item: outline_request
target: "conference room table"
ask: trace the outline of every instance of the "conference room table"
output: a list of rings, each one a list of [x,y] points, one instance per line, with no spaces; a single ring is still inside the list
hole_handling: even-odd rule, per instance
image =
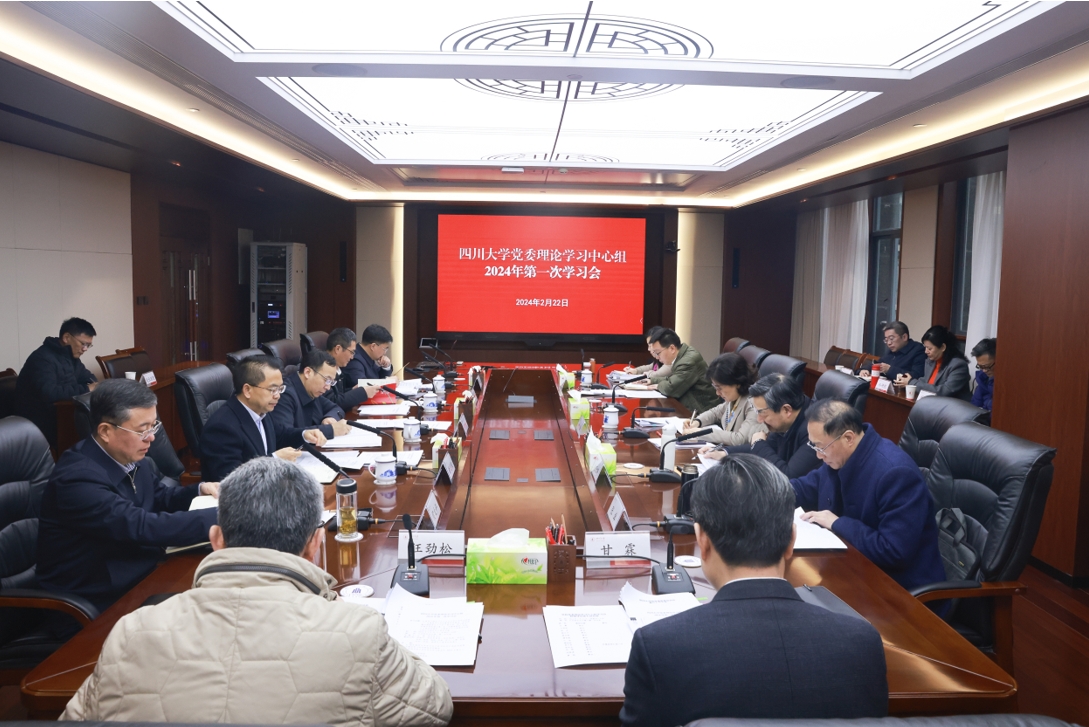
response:
[[[463,530],[467,538],[486,538],[510,527],[528,528],[532,537],[542,537],[550,520],[562,518],[581,546],[586,532],[610,530],[606,510],[619,494],[633,524],[675,513],[680,485],[649,483],[647,469],[658,464],[659,452],[652,442],[602,432],[601,403],[591,412],[590,427],[615,447],[619,463],[639,463],[639,470],[619,466],[613,482],[592,479],[585,460],[583,440],[572,427],[554,366],[511,365],[484,371],[483,391],[471,401],[471,433],[462,445],[453,482],[437,482],[427,464],[432,450],[426,436],[421,444],[425,469],[399,476],[394,499],[365,471],[358,476],[360,507],[377,500],[376,517],[391,520],[405,512],[418,516],[433,490],[441,506],[440,529]],[[475,666],[437,669],[449,684],[455,705],[454,722],[495,724],[532,719],[561,719],[568,724],[616,724],[623,700],[624,664],[554,669],[542,609],[546,605],[614,605],[625,582],[650,593],[649,568],[584,569],[580,558],[575,582],[543,585],[466,585],[463,567],[431,566],[431,597],[462,596],[485,603],[481,635]],[[891,715],[942,714],[1016,711],[1016,681],[854,549],[837,551],[797,551],[788,563],[786,578],[794,585],[824,585],[866,618],[882,636],[887,660]],[[22,684],[22,700],[33,717],[56,717],[92,669],[112,625],[155,595],[181,592],[191,587],[193,574],[204,553],[184,553],[168,557],[154,572],[30,673]],[[340,543],[331,531],[314,560],[344,585],[364,583],[385,595],[397,564],[397,522],[373,526],[358,543]],[[438,419],[450,420],[452,399],[468,386],[462,365]],[[711,599],[715,591],[699,568],[688,569],[700,599]],[[674,536],[677,554],[699,554],[693,535]],[[646,404],[672,406],[680,416],[688,412],[674,400],[624,400],[629,409]],[[651,532],[653,557],[665,559],[666,535]],[[508,481],[484,480],[487,467],[510,468]],[[538,468],[558,468],[560,482],[537,482]],[[694,458],[691,449],[676,452],[678,464]],[[332,510],[335,488],[326,486],[326,507]],[[491,439],[491,428],[507,430],[507,439]],[[512,394],[533,398],[533,405],[507,399]],[[399,430],[394,432],[399,449],[404,447]],[[552,440],[534,433],[551,432]]]

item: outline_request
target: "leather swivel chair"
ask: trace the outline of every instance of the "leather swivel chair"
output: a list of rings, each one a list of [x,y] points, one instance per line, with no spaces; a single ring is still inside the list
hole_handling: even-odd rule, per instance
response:
[[[168,478],[168,484],[178,485],[184,470],[184,465],[178,457],[164,426],[155,436],[149,448],[147,457],[157,476]],[[74,410],[75,429],[80,440],[92,435],[92,428],[90,412],[90,400],[91,394],[87,393],[72,398],[76,403]]]
[[[9,368],[0,373],[0,419],[10,416],[14,414],[15,406],[15,394],[17,379],[17,374],[13,369]]]
[[[898,445],[914,460],[921,470],[923,477],[927,478],[940,441],[950,427],[963,422],[976,422],[989,425],[990,416],[988,412],[960,399],[940,396],[933,396],[917,400],[911,410]]]
[[[857,373],[865,355],[861,353],[848,350],[846,350],[841,353],[836,365],[842,366],[850,369],[853,373]]]
[[[328,337],[328,333],[324,331],[313,331],[304,334],[300,334],[300,341],[301,351],[303,355],[316,348],[323,351],[325,350]]]
[[[226,353],[227,366],[232,370],[242,361],[256,355],[268,355],[265,351],[259,348],[248,348],[237,351]],[[279,366],[282,368],[282,361]]]
[[[969,580],[953,580],[916,587],[911,593],[922,601],[954,600],[945,620],[959,633],[993,658],[1007,673],[1014,674],[1012,608],[1013,596],[1026,591],[1023,585],[1017,582],[1030,556],[1039,531],[1053,474],[1052,463],[1056,450],[974,422],[951,425],[939,444],[926,482],[938,510],[955,507],[963,513],[967,534],[965,540],[979,556],[979,571]]]
[[[736,352],[740,356],[751,366],[759,369],[764,360],[770,356],[771,352],[767,350],[750,344]]]
[[[126,353],[117,354],[95,357],[98,362],[103,373],[104,378],[109,379],[120,379],[125,378],[126,372],[136,372],[135,365],[130,355]]]
[[[54,466],[48,443],[36,426],[24,418],[11,416],[0,421],[0,685],[18,684],[27,673],[65,642],[64,628],[58,629],[56,612],[67,614],[82,626],[89,624],[98,614],[97,608],[81,597],[45,591],[38,587],[35,573],[39,516],[41,497]]]
[[[212,363],[201,367],[181,370],[176,373],[175,392],[182,428],[191,452],[196,457],[200,458],[200,440],[204,425],[213,412],[225,403],[234,394],[233,377],[231,371],[224,364]]]
[[[869,388],[867,383],[853,376],[834,370],[829,370],[821,374],[816,383],[813,397],[814,401],[823,399],[834,398],[844,400],[856,408],[860,414],[864,414]]]
[[[299,342],[288,339],[282,339],[278,340],[259,344],[259,348],[265,353],[278,359],[282,362],[282,367],[293,365],[297,365],[301,362],[302,354],[302,349]]]
[[[726,342],[723,347],[721,353],[726,353],[737,352],[750,345],[749,341],[740,337],[733,337]]]
[[[824,357],[823,362],[826,366],[833,369],[838,363],[840,357],[844,352],[845,349],[835,346],[831,346]]]
[[[131,365],[138,377],[145,373],[152,371],[153,367],[149,354],[141,347],[136,347],[132,348],[115,350],[117,354],[127,354],[131,359]]]
[[[771,354],[765,358],[759,367],[759,378],[770,374],[777,373],[783,374],[794,380],[801,388],[804,384],[806,365],[805,361],[780,354]]]

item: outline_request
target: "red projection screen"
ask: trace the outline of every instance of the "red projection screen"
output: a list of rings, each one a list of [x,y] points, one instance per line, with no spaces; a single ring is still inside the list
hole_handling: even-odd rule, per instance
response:
[[[438,218],[437,277],[437,330],[444,332],[481,332],[556,335],[642,335],[646,222],[645,218],[440,214]]]

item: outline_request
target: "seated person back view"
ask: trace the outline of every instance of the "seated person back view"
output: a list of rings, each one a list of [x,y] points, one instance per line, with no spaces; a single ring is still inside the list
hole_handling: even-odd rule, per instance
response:
[[[346,369],[348,380],[355,385],[359,379],[379,380],[390,377],[394,371],[388,354],[393,340],[392,334],[383,326],[376,324],[370,324],[363,332],[360,337],[360,343],[352,360],[348,362]]]
[[[884,717],[888,711],[888,691],[884,653],[880,634],[865,621],[805,603],[784,578],[786,562],[792,555],[795,534],[793,522],[794,494],[787,478],[764,459],[741,453],[712,468],[693,482],[692,513],[705,576],[719,591],[710,602],[640,628],[634,634],[625,677],[625,701],[619,717],[626,727],[672,727],[703,718],[837,718]]]
[[[324,435],[317,429],[297,430],[292,433],[278,430],[272,417],[268,416],[276,407],[285,389],[282,374],[275,360],[268,356],[260,355],[244,359],[232,371],[235,395],[229,399],[210,416],[204,426],[201,442],[201,473],[205,480],[221,481],[243,463],[256,457],[271,456],[291,461],[298,457],[297,449],[305,441],[320,445],[326,442]]]
[[[15,401],[15,414],[30,420],[41,430],[51,444],[56,444],[56,416],[54,403],[90,392],[97,385],[97,380],[82,363],[80,356],[92,347],[96,331],[89,322],[80,318],[69,318],[62,323],[58,337],[46,337],[41,346],[30,354],[20,371],[16,384]]]
[[[357,378],[351,376],[347,367],[356,355],[357,348],[356,335],[350,328],[338,327],[329,332],[325,350],[333,357],[336,367],[336,379],[324,396],[346,412],[363,403],[379,389],[375,386],[357,387]]]
[[[929,328],[922,338],[926,359],[922,376],[912,378],[909,384],[916,385],[920,391],[928,391],[938,395],[970,400],[971,396],[968,364],[955,337],[946,327],[938,325]]]
[[[996,350],[996,338],[988,338],[980,341],[971,351],[973,357],[976,361],[975,386],[972,395],[972,404],[988,411],[992,411],[993,403],[994,369]]]
[[[905,375],[914,378],[922,377],[926,357],[923,345],[916,341],[911,340],[908,327],[900,321],[890,321],[884,325],[884,341],[888,349],[887,353],[879,359],[878,363],[882,373],[887,379],[894,380]]]
[[[168,486],[144,459],[161,424],[156,417],[157,396],[141,382],[112,378],[101,383],[90,396],[92,434],[62,454],[42,495],[38,535],[37,577],[42,589],[82,595],[100,608],[106,607],[144,578],[163,556],[164,546],[184,546],[206,541],[209,527],[216,522],[216,508],[188,512],[189,505],[197,494],[216,494],[219,486],[211,482],[186,487]]]
[[[289,375],[285,383],[286,387],[271,415],[275,427],[281,437],[292,440],[303,435],[304,430],[316,428],[327,439],[347,434],[351,427],[344,421],[344,410],[323,395],[335,381],[336,374],[335,359],[325,351],[313,349],[303,355],[296,373]]]
[[[629,385],[635,388],[656,389],[665,395],[676,399],[692,412],[704,412],[717,406],[721,401],[706,377],[707,365],[700,352],[687,344],[682,343],[678,335],[671,329],[663,328],[651,338],[651,354],[670,370],[665,374],[660,370],[649,375],[649,384],[637,383]]]
[[[916,462],[896,444],[880,436],[870,424],[864,424],[856,408],[840,400],[826,399],[812,403],[807,414],[809,444],[824,464],[803,477],[791,480],[799,505],[806,511],[802,518],[832,531],[852,545],[906,589],[946,580],[939,550],[933,500]]]
[[[312,562],[324,539],[322,486],[297,466],[272,458],[259,458],[241,466],[221,484],[219,524],[211,528],[210,538],[214,551],[198,565],[192,588],[158,605],[141,608],[120,619],[106,640],[95,668],[66,707],[63,720],[194,723],[307,724],[441,727],[453,716],[449,687],[434,670],[390,637],[380,612],[338,599],[332,588],[337,580]]]
[[[636,367],[629,366],[624,368],[623,372],[629,374],[648,374],[653,372],[660,376],[668,376],[670,367],[662,365],[651,352],[652,362]],[[647,348],[649,354],[654,347],[651,341],[663,328],[660,326],[654,326],[648,330],[645,336],[647,343]]]

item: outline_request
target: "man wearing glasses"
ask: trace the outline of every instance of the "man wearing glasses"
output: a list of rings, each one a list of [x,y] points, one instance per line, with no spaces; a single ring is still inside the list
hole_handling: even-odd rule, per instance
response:
[[[908,374],[912,379],[921,378],[926,360],[925,350],[921,343],[911,340],[908,327],[900,321],[891,321],[884,325],[884,341],[889,351],[878,361],[882,374],[887,378],[895,381],[898,376]]]
[[[347,434],[351,428],[344,419],[344,410],[324,395],[335,382],[337,373],[335,360],[328,352],[313,349],[303,356],[298,373],[288,377],[287,386],[271,415],[277,432],[287,438],[301,437],[306,429],[318,429],[326,440]]]
[[[791,480],[798,505],[806,511],[802,519],[830,530],[848,542],[907,589],[930,583],[942,581],[946,578],[939,551],[937,529],[931,496],[916,463],[894,443],[881,437],[869,424],[863,424],[861,416],[855,408],[840,400],[827,399],[814,402],[807,412],[809,444],[824,464],[805,476]]]
[[[87,370],[80,357],[92,347],[96,331],[88,321],[80,318],[70,318],[62,323],[58,337],[47,337],[39,348],[32,352],[23,365],[16,384],[15,413],[35,423],[51,444],[56,444],[56,423],[55,402],[73,398],[94,389],[97,384],[96,377]]]
[[[326,438],[319,429],[281,430],[269,414],[276,408],[286,388],[281,372],[275,360],[268,356],[260,355],[247,358],[234,367],[233,378],[235,395],[213,412],[206,422],[201,435],[201,472],[204,480],[221,481],[243,463],[256,457],[271,456],[290,461],[297,459],[299,453],[296,449],[305,441],[319,446],[325,444]]]
[[[141,382],[112,378],[99,384],[90,396],[91,435],[63,453],[43,491],[38,528],[37,580],[43,589],[85,597],[101,611],[152,571],[167,546],[184,546],[204,542],[217,519],[216,508],[187,511],[192,501],[199,493],[218,497],[218,483],[205,481],[198,486],[178,487],[166,485],[144,459],[162,423],[157,420],[156,395]]]
[[[982,340],[972,349],[971,353],[976,362],[975,386],[972,396],[972,404],[988,411],[992,410],[993,403],[994,369],[996,350],[996,338],[988,338]]]

